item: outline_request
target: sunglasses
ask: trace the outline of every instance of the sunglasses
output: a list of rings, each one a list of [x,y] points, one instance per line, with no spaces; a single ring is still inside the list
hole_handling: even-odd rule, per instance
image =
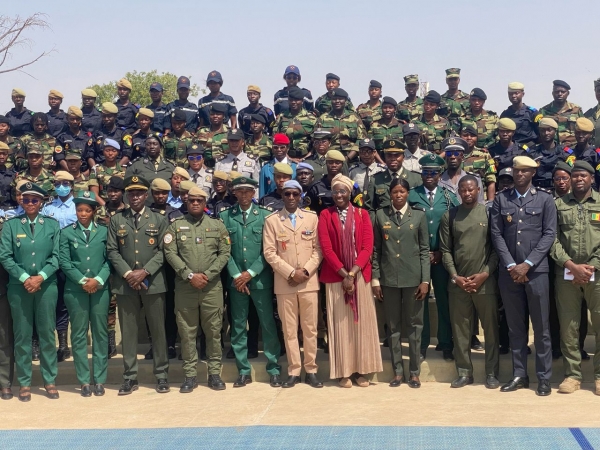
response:
[[[445,154],[448,157],[458,157],[462,155],[464,153],[460,151],[446,151]]]
[[[203,159],[203,157],[202,155],[198,155],[194,156],[195,155],[190,155],[186,158],[190,161],[199,161]]]
[[[188,198],[188,202],[194,204],[198,203],[199,204],[205,202],[205,200],[204,199],[192,198]]]
[[[22,200],[23,204],[30,204],[35,205],[39,203],[40,201],[39,199],[35,198],[31,199],[27,198]]]
[[[423,170],[422,173],[422,175],[427,177],[428,176],[435,176],[440,173],[438,172],[440,171],[432,170]]]
[[[54,182],[54,186],[57,187],[62,186],[69,187],[71,185],[69,181],[64,181],[60,182]]]
[[[300,197],[301,194],[297,192],[291,192],[287,191],[289,192],[284,192],[283,196],[284,195],[286,197],[293,197],[295,198]]]

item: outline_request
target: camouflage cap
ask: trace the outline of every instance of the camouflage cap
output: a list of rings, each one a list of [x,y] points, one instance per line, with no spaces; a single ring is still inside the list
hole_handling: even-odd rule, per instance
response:
[[[43,155],[43,150],[40,144],[32,140],[32,141],[28,143],[26,153],[26,155]],[[57,146],[55,151],[58,151],[59,147],[60,146]]]
[[[446,74],[446,78],[456,78],[460,77],[461,68],[450,68],[445,70]]]
[[[418,84],[419,82],[418,74],[410,74],[412,75],[407,75],[403,77],[405,82],[405,85],[412,84]]]
[[[82,153],[80,149],[71,147],[68,151],[65,152],[65,160],[81,160],[82,158]]]
[[[576,131],[589,132],[593,132],[594,130],[594,123],[590,120],[587,118],[583,117],[579,117],[576,121],[575,126]]]

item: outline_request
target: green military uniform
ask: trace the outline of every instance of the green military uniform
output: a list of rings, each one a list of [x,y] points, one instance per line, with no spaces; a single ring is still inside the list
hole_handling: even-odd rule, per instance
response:
[[[284,133],[290,140],[288,155],[294,158],[298,158],[303,157],[308,154],[309,150],[310,137],[314,130],[317,120],[314,114],[308,112],[304,108],[295,116],[288,110],[278,115],[274,123],[273,130],[274,133]]]
[[[451,113],[455,111],[453,103],[457,104],[458,108],[465,111],[469,110],[470,106],[470,98],[469,94],[462,91],[458,90],[454,96],[450,95],[448,91],[441,95],[443,104],[447,106]]]
[[[125,170],[118,161],[115,167],[110,168],[103,165],[96,165],[90,172],[88,186],[98,186],[99,190],[99,195],[103,200],[107,201],[107,191],[109,182],[111,177],[116,176],[123,178],[125,177]]]
[[[90,327],[93,342],[92,353],[93,380],[95,384],[105,384],[107,376],[108,354],[108,336],[107,321],[110,296],[109,283],[110,268],[107,256],[107,228],[92,222],[87,230],[78,222],[61,229],[59,257],[61,269],[66,276],[65,291],[64,296],[71,324],[71,340],[76,372],[79,383],[82,385],[91,383],[90,371],[87,352],[87,334]],[[87,278],[94,278],[99,282],[98,290],[93,294],[86,293],[82,287]],[[94,194],[83,191],[75,201],[81,198],[95,198]]]
[[[568,147],[574,147],[576,144],[574,133],[575,133],[575,123],[578,118],[584,116],[581,107],[573,103],[565,102],[565,105],[561,108],[560,108],[552,102],[540,109],[539,112],[543,117],[548,117],[553,119],[558,123],[557,136],[559,144]]]
[[[13,324],[10,305],[7,295],[7,287],[9,280],[9,275],[2,265],[0,265],[0,388],[11,388],[14,376],[14,353]],[[0,218],[0,237],[5,222],[4,218]]]
[[[376,174],[372,177],[367,190],[368,194],[365,202],[365,206],[370,212],[373,220],[373,213],[378,209],[387,206],[391,204],[390,200],[389,187],[395,174],[393,174],[388,170]],[[417,173],[401,168],[397,173],[399,178],[405,178],[410,185],[411,189],[422,184],[422,179]]]
[[[320,116],[317,122],[317,128],[321,128],[331,133],[331,149],[340,150],[343,152],[358,151],[358,141],[367,138],[367,133],[361,119],[356,113],[345,111],[340,117],[336,116],[331,113],[326,113]]]
[[[250,298],[255,306],[261,326],[265,357],[267,358],[267,372],[271,375],[279,375],[281,368],[277,361],[281,351],[273,314],[273,270],[266,262],[263,255],[262,237],[265,218],[272,213],[269,209],[255,205],[251,206],[245,217],[238,204],[220,213],[220,217],[228,231],[231,241],[231,256],[227,265],[228,278],[227,287],[231,304],[232,323],[231,339],[237,366],[240,375],[251,375],[251,367],[247,357],[247,328]],[[250,295],[238,292],[233,285],[233,279],[237,278],[243,271],[247,271],[254,277],[247,285],[250,291]],[[234,190],[236,185],[237,180],[234,180]]]
[[[56,143],[56,138],[47,133],[41,138],[36,138],[31,134],[27,134],[21,138],[23,145],[21,151],[17,154],[24,159],[16,164],[18,170],[24,170],[27,166],[27,154],[30,149],[39,149],[39,150],[43,156],[43,168],[47,170],[54,170],[54,158]]]
[[[317,98],[315,102],[315,109],[318,113],[320,115],[330,112],[332,109],[332,97],[330,97],[329,93],[326,93]],[[346,104],[344,110],[347,112],[355,112],[354,106],[350,100],[351,99],[347,99]]]
[[[357,113],[361,119],[366,130],[369,131],[371,128],[372,123],[380,119],[382,115],[382,105],[381,101],[376,107],[371,107],[368,102],[359,105],[356,110],[356,114]]]
[[[418,376],[420,372],[420,354],[424,305],[428,300],[416,300],[415,295],[419,283],[430,283],[429,238],[425,213],[419,208],[407,208],[399,219],[392,204],[376,210],[374,225],[373,280],[379,280],[383,293],[383,303],[389,331],[389,344],[395,375],[403,376],[403,371],[401,336],[408,337],[409,344],[410,374]],[[410,324],[406,329],[403,324]]]
[[[138,332],[138,320],[142,306],[144,308],[147,322],[152,337],[153,351],[154,374],[157,379],[166,379],[168,371],[167,344],[165,334],[165,302],[166,284],[164,268],[163,236],[168,224],[165,217],[145,207],[141,212],[137,226],[134,217],[135,212],[131,208],[127,208],[115,214],[110,221],[107,242],[108,257],[113,269],[113,276],[111,280],[111,292],[117,295],[118,312],[121,330],[124,371],[124,379],[136,380],[138,371],[137,356]],[[148,288],[138,291],[129,286],[124,277],[130,270],[144,269],[148,274]],[[126,190],[128,184],[135,186],[139,181],[138,177],[134,176],[125,180]]]
[[[271,137],[263,133],[262,137],[258,142],[254,142],[254,137],[246,138],[245,152],[253,155],[258,158],[261,164],[270,160],[273,158],[272,153],[273,142]]]
[[[396,139],[402,141],[403,139],[403,124],[396,119],[394,117],[389,124],[382,123],[382,119],[374,121],[371,126],[368,136],[375,142],[376,150],[381,151],[383,150],[383,142],[387,139]]]
[[[474,316],[476,312],[483,326],[485,339],[485,367],[486,375],[498,376],[499,368],[499,338],[496,270],[498,265],[498,256],[493,249],[487,211],[484,205],[478,203],[472,210],[462,205],[443,214],[440,225],[439,236],[443,264],[450,277],[459,276],[466,277],[484,272],[490,275],[475,294],[468,293],[452,282],[447,285],[450,302],[450,315],[452,326],[454,345],[454,356],[459,377],[473,377],[473,371],[470,352]],[[450,212],[453,218],[451,223]]]
[[[590,109],[583,115],[594,123],[594,137],[592,141],[591,141],[595,148],[600,148],[600,103],[593,108]],[[600,85],[600,81],[598,84]]]
[[[226,265],[230,256],[230,238],[223,223],[204,214],[199,220],[188,214],[170,224],[164,236],[164,250],[167,261],[173,268],[177,276],[175,283],[175,311],[180,337],[184,373],[186,377],[196,377],[198,356],[196,346],[199,318],[202,329],[206,335],[207,366],[209,375],[219,375],[221,370],[221,333],[223,310],[223,299],[220,273]],[[190,273],[204,273],[208,278],[208,284],[201,290],[194,288],[189,282],[188,277]]]
[[[426,120],[423,114],[413,121],[419,128],[421,132],[421,139],[422,145],[420,147],[429,151],[439,153],[441,150],[441,143],[449,136],[451,129],[448,120],[435,114],[431,120]]]
[[[89,191],[90,181],[89,177],[87,177],[83,174],[80,173],[78,177],[74,179],[73,184],[73,197],[77,197],[80,192]]]
[[[30,174],[29,169],[28,169],[23,172],[18,173],[15,178],[11,184],[13,198],[16,198],[16,186],[20,180],[24,179],[30,181],[43,188],[47,192],[49,196],[52,196],[54,192],[54,175],[49,171],[42,169],[39,175],[35,177]]]
[[[461,129],[467,125],[471,125],[478,131],[478,138],[476,146],[480,148],[488,148],[496,142],[498,117],[495,112],[485,110],[480,114],[475,117],[469,109],[464,116],[455,121],[453,127],[455,132],[459,133]]]
[[[496,174],[497,172],[495,162],[491,155],[487,152],[483,151],[476,146],[470,153],[465,153],[464,156],[462,167],[465,172],[471,172],[477,174],[484,182],[485,186],[496,182]]]
[[[5,166],[9,169],[14,167],[15,170],[22,170],[22,167],[15,167],[17,158],[17,156],[22,156],[23,152],[24,146],[23,142],[19,139],[11,136],[7,136],[6,144],[8,145],[9,149],[9,154]]]
[[[320,155],[315,152],[313,155],[304,161],[309,164],[313,167],[313,177],[314,181],[319,181],[323,176],[327,174],[327,171],[325,155]]]
[[[210,127],[201,127],[196,136],[197,141],[202,145],[205,150],[204,157],[208,160],[215,160],[220,157],[229,153],[229,147],[227,137],[230,128],[226,125],[222,124],[221,128],[215,131],[211,131]]]
[[[137,176],[151,182],[156,178],[161,178],[169,182],[170,182],[175,166],[173,163],[159,156],[154,162],[148,157],[141,157],[136,159],[126,170],[125,175],[126,177]]]
[[[57,374],[57,355],[55,343],[56,307],[58,295],[56,273],[58,269],[59,238],[60,226],[56,220],[39,214],[32,222],[24,215],[15,217],[5,222],[0,245],[0,259],[9,275],[8,296],[12,314],[14,331],[15,357],[18,381],[21,387],[31,387],[32,367],[32,339],[34,322],[39,337],[40,347],[41,374],[45,385],[54,385]],[[40,274],[44,279],[39,291],[29,294],[23,284],[29,277]],[[31,189],[26,182],[23,190],[27,192]],[[30,222],[34,224],[34,232],[31,231]]]
[[[177,137],[174,133],[172,133],[164,138],[164,157],[176,166],[188,168],[187,154],[188,148],[198,148],[194,137],[190,132],[186,130],[181,137]],[[196,145],[196,147],[192,146]]]
[[[416,97],[414,102],[410,102],[406,99],[398,103],[396,114],[396,118],[406,123],[413,121],[417,119],[423,114],[423,99],[419,97]]]
[[[580,203],[572,193],[556,200],[558,219],[557,237],[549,254],[555,262],[556,303],[560,325],[560,342],[566,376],[582,381],[581,358],[579,343],[579,335],[582,301],[586,302],[591,314],[592,332],[595,336],[594,367],[594,379],[600,381],[600,282],[598,275],[600,268],[600,250],[598,246],[600,239],[600,194],[592,189],[591,195]],[[564,264],[571,260],[576,264],[587,264],[593,266],[596,270],[595,280],[583,285],[576,285],[564,278]]]

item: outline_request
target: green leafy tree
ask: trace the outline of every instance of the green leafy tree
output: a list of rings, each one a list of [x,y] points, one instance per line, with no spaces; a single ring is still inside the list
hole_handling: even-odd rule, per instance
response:
[[[150,97],[149,90],[150,85],[154,82],[158,82],[162,84],[164,89],[163,98],[163,102],[168,103],[177,98],[177,90],[176,88],[178,76],[168,72],[159,73],[156,69],[149,72],[127,72],[124,76],[132,85],[132,91],[129,99],[135,104],[143,106],[149,105],[152,101]],[[99,106],[104,102],[114,102],[116,98],[117,89],[116,85],[117,81],[112,81],[105,84],[88,86],[98,94],[97,103]],[[206,89],[201,89],[197,84],[193,83],[190,87],[190,97],[197,97],[200,92],[205,93]]]

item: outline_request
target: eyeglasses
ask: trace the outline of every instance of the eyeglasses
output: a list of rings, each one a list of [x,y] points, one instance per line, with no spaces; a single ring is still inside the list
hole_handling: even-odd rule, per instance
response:
[[[54,182],[54,186],[57,187],[62,186],[69,187],[71,185],[69,181],[64,181],[60,182]]]
[[[188,155],[187,158],[190,161],[199,161],[203,159],[203,156],[201,155]]]
[[[458,157],[462,155],[464,153],[461,151],[446,151],[445,154],[448,157]]]
[[[369,148],[361,148],[360,150],[359,148],[359,153],[364,154],[370,154],[375,152],[376,151]]]
[[[342,189],[340,190],[332,190],[332,195],[344,195],[348,194],[348,190]]]
[[[197,203],[199,204],[205,202],[205,200],[204,199],[192,198],[188,198],[188,202],[193,204]]]
[[[273,145],[273,150],[282,150],[287,148],[287,146],[285,145]]]
[[[30,204],[35,205],[39,203],[40,201],[39,199],[35,198],[31,199],[27,198],[25,198],[22,200],[23,204]]]
[[[439,172],[440,171],[432,170],[423,170],[422,173],[422,175],[427,177],[428,176],[436,176]]]
[[[287,191],[289,192],[284,192],[283,196],[284,195],[286,197],[293,197],[295,198],[300,197],[301,194],[298,192],[291,192]]]
[[[564,182],[569,181],[570,178],[568,177],[555,177],[554,176],[553,181],[558,182]]]

